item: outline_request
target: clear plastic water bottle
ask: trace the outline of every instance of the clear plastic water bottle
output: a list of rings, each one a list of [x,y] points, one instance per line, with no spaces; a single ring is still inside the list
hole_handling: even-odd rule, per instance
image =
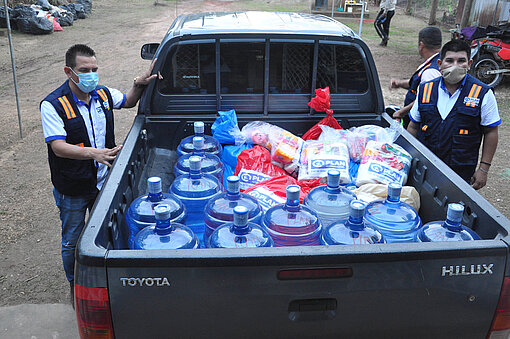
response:
[[[464,210],[464,206],[457,203],[450,203],[448,206],[446,221],[435,221],[425,224],[416,235],[416,241],[421,242],[457,241],[480,240],[480,237],[471,229],[461,224]]]
[[[161,178],[157,177],[149,177],[147,180],[148,194],[136,198],[131,204],[126,214],[126,221],[129,229],[128,244],[129,248],[133,248],[133,244],[134,238],[138,232],[148,226],[154,226],[156,223],[154,208],[156,206],[163,203],[170,206],[170,216],[171,222],[183,222],[186,216],[185,208],[182,202],[176,197],[171,194],[162,192],[162,187]]]
[[[205,214],[204,219],[206,228],[205,229],[205,240],[210,237],[210,236],[215,229],[224,224],[233,222],[234,218],[234,208],[237,206],[245,206],[248,210],[248,222],[260,225],[262,216],[262,209],[257,200],[253,197],[247,194],[240,192],[240,181],[238,176],[228,176],[227,181],[226,192],[216,196],[210,200],[205,207]]]
[[[177,148],[176,152],[179,157],[185,154],[192,153],[193,151],[193,145],[192,140],[194,136],[200,136],[205,138],[205,142],[204,151],[207,153],[216,155],[220,157],[223,149],[220,143],[216,139],[211,136],[204,134],[205,127],[203,121],[198,121],[194,123],[194,134],[193,136],[189,136],[181,140],[181,141]]]
[[[191,228],[191,229],[199,239],[203,239],[205,230],[204,215],[204,208],[209,200],[221,192],[222,187],[220,182],[215,176],[201,173],[201,158],[197,156],[193,156],[189,158],[190,170],[188,174],[176,177],[170,188],[170,192],[180,199],[186,208],[187,216],[185,225]]]
[[[236,206],[233,210],[233,222],[225,224],[217,228],[211,235],[207,242],[207,247],[212,248],[243,248],[266,247],[270,247],[274,246],[274,243],[267,231],[258,225],[249,221],[249,210],[244,206]]]
[[[347,219],[349,215],[349,206],[351,201],[356,199],[356,195],[352,191],[340,186],[340,172],[337,170],[328,170],[327,185],[320,186],[313,188],[305,198],[303,204],[316,211],[323,226],[325,227],[336,221],[340,220]]]
[[[215,155],[211,154],[205,153],[204,148],[204,137],[193,137],[193,145],[194,149],[192,153],[188,154],[184,154],[183,156],[179,157],[174,167],[174,172],[175,176],[183,175],[189,173],[189,158],[192,156],[200,156],[202,160],[201,167],[202,173],[206,174],[215,175],[222,183],[223,177],[224,167],[219,157]]]
[[[154,209],[155,213],[156,225],[146,227],[137,234],[134,240],[134,249],[193,249],[199,247],[199,241],[196,235],[187,227],[181,224],[171,222],[171,207],[166,204],[159,204]]]
[[[401,185],[397,183],[390,183],[388,186],[388,194],[386,199],[373,201],[367,205],[365,212],[365,222],[379,229],[388,243],[399,242],[413,242],[417,232],[422,225],[421,220],[417,212],[412,206],[400,201]]]
[[[365,224],[364,220],[365,208],[365,204],[359,200],[353,200],[350,204],[350,210],[348,219],[338,221],[324,228],[324,229],[321,235],[321,243],[325,245],[352,245],[385,243],[384,236],[377,229]]]
[[[279,204],[268,209],[263,218],[263,224],[267,229],[271,237],[274,241],[276,247],[285,246],[316,245],[320,245],[320,234],[322,230],[322,226],[316,212],[306,206],[299,204],[300,192],[300,187],[296,185],[291,185],[287,187],[286,197],[287,199],[285,204]]]

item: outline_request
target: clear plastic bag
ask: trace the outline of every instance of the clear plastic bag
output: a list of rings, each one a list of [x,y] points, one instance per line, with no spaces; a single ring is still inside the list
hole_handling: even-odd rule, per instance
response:
[[[350,164],[349,152],[345,143],[341,142],[328,142],[324,143],[319,141],[306,141],[301,154],[298,179],[303,180],[318,178],[326,178],[328,170],[333,169],[340,171],[340,183],[346,183],[350,182],[349,166]]]
[[[396,182],[402,185],[406,183],[408,174],[411,164],[412,158],[410,154],[398,145],[386,142],[369,141],[364,151],[358,171],[356,183],[358,187],[364,184],[371,183],[376,183],[387,184],[392,182]]]

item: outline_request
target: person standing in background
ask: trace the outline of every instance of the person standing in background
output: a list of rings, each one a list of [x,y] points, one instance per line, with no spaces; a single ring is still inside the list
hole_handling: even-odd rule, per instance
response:
[[[391,20],[395,13],[395,7],[398,0],[382,0],[380,3],[380,10],[374,22],[374,24],[376,31],[382,40],[379,46],[387,46],[389,38],[389,31]]]
[[[408,114],[412,107],[416,98],[418,87],[421,83],[429,81],[441,76],[439,69],[438,61],[440,57],[439,51],[440,52],[442,44],[442,33],[440,29],[433,26],[429,26],[420,30],[418,38],[418,53],[425,62],[420,65],[410,79],[398,79],[392,78],[390,82],[390,89],[403,88],[407,89],[408,91],[405,98],[404,106],[393,114],[393,118],[402,118],[404,121],[404,126],[406,129],[409,123],[409,118]]]

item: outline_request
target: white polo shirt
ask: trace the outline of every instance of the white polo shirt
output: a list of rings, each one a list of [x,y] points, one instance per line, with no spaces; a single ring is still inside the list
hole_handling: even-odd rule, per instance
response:
[[[85,124],[90,142],[92,147],[101,149],[105,148],[106,136],[106,118],[99,101],[97,92],[95,90],[90,93],[90,105],[78,99],[73,92],[73,97],[80,114],[81,114]],[[67,133],[64,128],[64,123],[51,103],[47,101],[43,101],[40,108],[43,131],[46,142],[59,139],[66,140]],[[126,95],[115,89],[108,88],[112,97],[114,109],[119,109],[123,107],[126,101]],[[100,191],[108,172],[108,166],[95,162],[97,169],[97,187]]]
[[[481,104],[481,125],[487,127],[494,127],[500,125],[501,121],[495,96],[493,91],[489,90],[484,97]],[[440,81],[440,86],[438,86],[438,97],[437,108],[443,120],[445,120],[453,108],[459,97],[461,91],[465,83],[466,78],[453,94],[450,93],[445,86],[442,77]],[[409,113],[410,120],[416,123],[421,123],[421,116],[417,106],[419,106],[416,101]],[[420,95],[419,90],[418,89],[417,99]]]

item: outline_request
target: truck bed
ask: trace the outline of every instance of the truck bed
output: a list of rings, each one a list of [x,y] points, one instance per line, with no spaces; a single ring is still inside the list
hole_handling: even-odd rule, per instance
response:
[[[474,229],[484,240],[458,243],[424,243],[241,249],[212,249],[149,251],[127,250],[127,231],[124,214],[133,199],[146,192],[146,178],[156,175],[162,177],[165,191],[173,181],[172,167],[177,158],[175,150],[179,140],[191,133],[193,117],[177,119],[168,116],[146,117],[138,115],[96,205],[80,242],[95,245],[81,248],[77,259],[81,268],[77,273],[77,284],[84,283],[80,277],[96,277],[94,281],[87,281],[87,286],[108,287],[113,326],[117,337],[247,337],[338,337],[340,333],[348,337],[483,338],[489,329],[498,300],[508,255],[509,221],[421,145],[411,143],[409,134],[403,131],[397,142],[413,155],[414,159],[407,184],[415,187],[421,196],[420,216],[424,222],[444,218],[448,202],[461,202],[466,205],[465,224]],[[301,134],[318,121],[319,117],[280,116],[265,120]],[[347,115],[337,117],[345,128],[370,123],[388,127],[390,119],[387,115],[370,115],[350,119]],[[240,125],[258,117],[242,117]],[[214,118],[201,117],[209,127]]]

